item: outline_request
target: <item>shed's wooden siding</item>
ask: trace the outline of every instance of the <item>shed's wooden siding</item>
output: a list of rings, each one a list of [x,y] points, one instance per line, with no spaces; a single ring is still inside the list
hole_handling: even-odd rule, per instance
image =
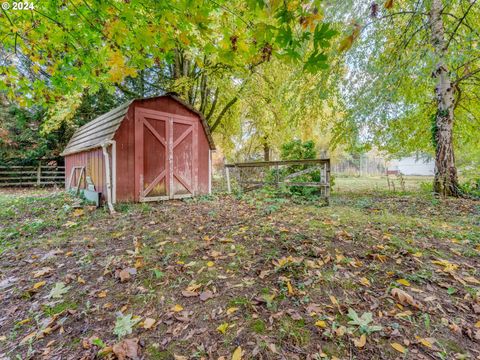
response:
[[[69,186],[68,182],[70,178],[71,171],[74,166],[85,166],[86,176],[89,176],[94,184],[97,191],[102,193],[102,199],[105,199],[106,187],[106,180],[105,173],[103,152],[101,148],[90,150],[72,154],[65,156],[65,187]]]
[[[132,202],[136,200],[135,191],[135,175],[134,171],[135,167],[135,144],[134,121],[134,106],[131,106],[127,113],[126,117],[117,131],[114,138],[116,142],[116,200],[120,202]]]

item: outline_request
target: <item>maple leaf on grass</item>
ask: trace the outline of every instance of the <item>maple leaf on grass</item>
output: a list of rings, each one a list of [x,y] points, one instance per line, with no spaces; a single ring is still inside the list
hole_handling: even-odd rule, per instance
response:
[[[359,317],[355,310],[349,308],[348,317],[352,320],[347,323],[349,324],[358,326],[359,330],[361,334],[371,334],[372,332],[381,331],[383,326],[369,326],[373,321],[373,317],[371,312],[365,312]]]
[[[62,282],[57,282],[51,290],[47,298],[60,299],[62,298],[64,294],[66,294],[71,287],[67,286]]]
[[[138,323],[139,319],[135,318],[132,314],[128,314],[126,315],[122,315],[118,316],[115,323],[115,327],[113,333],[119,338],[121,338],[132,333],[133,331],[133,326],[134,326]]]

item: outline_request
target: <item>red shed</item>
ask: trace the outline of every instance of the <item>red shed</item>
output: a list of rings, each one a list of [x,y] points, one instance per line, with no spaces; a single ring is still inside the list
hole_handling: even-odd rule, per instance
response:
[[[152,98],[133,100],[118,107],[80,127],[70,140],[62,154],[65,158],[66,189],[74,187],[100,192],[103,199],[109,202],[148,201],[182,198],[211,193],[211,151],[215,149],[208,125],[201,113],[174,95],[166,95]]]

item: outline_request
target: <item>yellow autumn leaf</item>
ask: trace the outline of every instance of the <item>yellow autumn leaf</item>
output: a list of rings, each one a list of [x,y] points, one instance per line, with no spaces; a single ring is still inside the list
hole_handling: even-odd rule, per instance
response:
[[[194,292],[200,289],[203,286],[200,284],[198,284],[194,282],[191,282],[187,288],[185,289],[188,291]]]
[[[477,328],[480,328],[480,320],[476,322],[474,326]]]
[[[110,346],[105,346],[104,348],[100,349],[97,355],[102,358],[109,354],[113,353],[113,348]]]
[[[240,346],[236,348],[232,355],[232,356],[231,360],[241,360],[242,358],[242,350]]]
[[[46,281],[42,281],[38,282],[33,285],[33,289],[38,289],[42,287],[46,284]]]
[[[457,268],[458,270],[458,265],[451,263],[447,260],[441,259],[443,260],[433,260],[432,263],[438,265],[443,266],[443,269],[441,269],[445,272],[451,272],[456,270]]]
[[[396,342],[390,344],[392,348],[401,353],[404,354],[406,350],[405,349],[402,345]]]
[[[20,321],[15,325],[23,325],[31,321],[31,318],[27,318],[25,319]]]
[[[143,328],[148,330],[152,328],[156,322],[156,320],[152,318],[146,318],[143,323]]]
[[[137,257],[136,261],[135,262],[134,267],[137,269],[142,268],[144,266],[143,259],[142,257]]]
[[[135,69],[126,65],[124,56],[119,51],[115,51],[109,54],[109,59],[107,60],[107,64],[110,68],[108,73],[111,81],[117,83],[121,82],[125,77],[130,76],[135,77],[136,73]]]
[[[416,338],[419,342],[420,343],[425,346],[429,348],[433,347],[432,346],[432,343],[426,339],[425,338],[421,338],[417,336],[416,337]]]
[[[331,304],[338,306],[339,304],[339,303],[335,296],[331,295],[329,297],[331,302],[333,303]]]
[[[315,322],[315,326],[322,328],[326,328],[327,326],[327,325],[326,321],[322,320],[319,320]]]
[[[208,267],[212,267],[216,264],[212,261],[208,261],[207,264]]]
[[[286,283],[287,284],[288,292],[289,295],[294,295],[294,291],[290,281],[289,279]]]
[[[100,291],[97,295],[98,298],[105,298],[107,295],[107,291]]]
[[[51,273],[53,270],[53,269],[49,267],[45,267],[41,269],[34,272],[33,273],[33,278],[37,278]]]
[[[362,285],[367,286],[367,287],[371,285],[370,281],[365,277],[361,277],[363,278],[359,278],[361,279],[359,280]]]
[[[416,252],[412,254],[412,256],[417,257],[422,257],[423,253],[422,255],[422,252]]]
[[[84,209],[82,208],[77,208],[79,209],[75,209],[72,214],[74,217],[78,217],[84,215]]]
[[[398,279],[397,282],[398,283],[402,285],[407,286],[407,287],[411,285],[409,281],[405,279],[401,278],[403,279]]]
[[[217,327],[217,329],[220,333],[225,334],[229,326],[229,324],[227,323],[223,323]]]
[[[407,317],[412,315],[413,314],[412,311],[408,310],[406,311],[404,311],[399,313],[395,315],[396,318]]]
[[[226,310],[226,311],[228,315],[230,315],[235,312],[239,310],[239,308],[235,307],[231,307]]]
[[[345,326],[341,326],[336,329],[335,328],[335,333],[337,337],[341,337],[345,334],[347,330]]]
[[[364,334],[362,334],[359,339],[355,339],[353,340],[354,344],[357,348],[363,348],[365,346],[366,342],[366,335]]]
[[[183,306],[179,305],[181,304],[177,304],[170,309],[175,312],[179,312],[183,310],[184,309]]]

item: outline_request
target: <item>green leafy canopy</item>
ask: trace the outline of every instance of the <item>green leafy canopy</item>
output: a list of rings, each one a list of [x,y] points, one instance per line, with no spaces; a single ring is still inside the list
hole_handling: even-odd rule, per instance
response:
[[[324,22],[320,9],[320,1],[208,1],[195,1],[175,0],[171,1],[135,0],[121,2],[69,1],[52,0],[35,3],[35,11],[6,12],[0,19],[5,57],[1,75],[3,79],[0,90],[23,105],[56,103],[65,96],[71,104],[86,90],[94,94],[102,85],[112,90],[127,77],[135,77],[143,69],[162,63],[170,64],[175,61],[174,49],[182,49],[188,53],[208,57],[210,61],[227,67],[240,65],[247,68],[275,57],[286,57],[294,61],[305,61],[307,71],[315,71],[326,67],[327,58],[318,51],[328,46],[329,40],[334,34]]]

